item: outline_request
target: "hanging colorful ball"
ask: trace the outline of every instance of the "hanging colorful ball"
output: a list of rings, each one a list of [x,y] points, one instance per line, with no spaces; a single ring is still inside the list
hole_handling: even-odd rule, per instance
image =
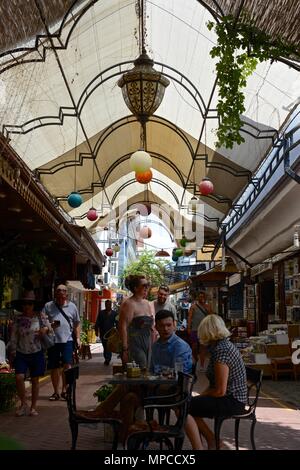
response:
[[[105,256],[111,257],[113,255],[113,251],[112,248],[107,248],[105,254],[107,255]]]
[[[187,243],[187,239],[184,237],[179,241],[181,242],[179,242],[182,247],[185,247]]]
[[[183,254],[183,250],[181,248],[177,248],[175,252],[175,256],[177,257],[181,257]]]
[[[197,204],[199,200],[198,199],[196,196],[193,196],[189,202],[189,209],[192,211],[196,211],[197,209]]]
[[[150,155],[146,152],[142,150],[139,150],[132,154],[130,158],[130,169],[136,172],[143,172],[147,170],[149,170],[152,165],[152,159]]]
[[[175,255],[173,255],[172,258],[173,261],[176,262],[177,262],[179,258]]]
[[[89,221],[93,221],[97,220],[98,217],[96,209],[92,207],[92,208],[89,209],[87,213],[87,218]]]
[[[210,194],[213,193],[214,189],[213,183],[211,182],[209,178],[203,178],[199,185],[199,190],[201,194],[205,196]]]
[[[135,175],[136,181],[142,184],[146,184],[149,183],[152,179],[152,173],[151,169],[150,169],[143,172],[136,172]]]
[[[120,247],[119,244],[116,243],[113,248],[113,250],[116,254],[117,253],[120,251]]]
[[[139,234],[141,238],[146,239],[151,237],[152,235],[152,231],[150,227],[149,229],[149,227],[145,225],[146,226],[144,226],[140,229],[140,233]]]
[[[71,192],[68,197],[67,200],[68,203],[70,207],[74,208],[78,208],[82,203],[82,199],[81,195],[77,192]]]

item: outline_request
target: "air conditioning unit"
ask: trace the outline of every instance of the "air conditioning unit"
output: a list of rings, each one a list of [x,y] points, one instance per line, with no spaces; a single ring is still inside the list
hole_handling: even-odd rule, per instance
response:
[[[110,280],[110,274],[109,272],[105,272],[103,275],[103,283],[106,284],[104,285],[109,284]]]

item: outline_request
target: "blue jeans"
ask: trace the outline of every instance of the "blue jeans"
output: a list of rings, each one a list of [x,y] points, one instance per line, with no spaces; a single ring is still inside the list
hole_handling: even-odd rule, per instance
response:
[[[110,361],[112,357],[112,353],[111,352],[107,351],[107,340],[106,340],[102,337],[101,336],[102,346],[103,344],[103,348],[104,352],[103,350],[104,359],[109,362]]]

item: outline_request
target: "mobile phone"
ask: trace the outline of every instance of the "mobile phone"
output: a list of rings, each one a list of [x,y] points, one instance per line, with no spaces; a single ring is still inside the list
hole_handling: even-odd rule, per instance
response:
[[[52,322],[52,326],[56,327],[60,326],[60,321],[59,320],[55,320]]]

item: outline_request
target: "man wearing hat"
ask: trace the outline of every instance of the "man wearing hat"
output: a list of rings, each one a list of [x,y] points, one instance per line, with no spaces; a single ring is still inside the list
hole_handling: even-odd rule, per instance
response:
[[[15,367],[17,393],[21,403],[16,412],[16,416],[20,417],[26,415],[35,416],[39,415],[36,409],[39,391],[39,377],[44,375],[45,369],[45,359],[40,340],[41,336],[52,331],[50,323],[45,315],[37,313],[38,305],[33,291],[26,291],[21,298],[12,302],[12,307],[22,312],[16,319],[13,325],[10,340],[10,358]],[[28,408],[24,381],[27,370],[29,370],[31,379],[32,386],[31,409]]]

